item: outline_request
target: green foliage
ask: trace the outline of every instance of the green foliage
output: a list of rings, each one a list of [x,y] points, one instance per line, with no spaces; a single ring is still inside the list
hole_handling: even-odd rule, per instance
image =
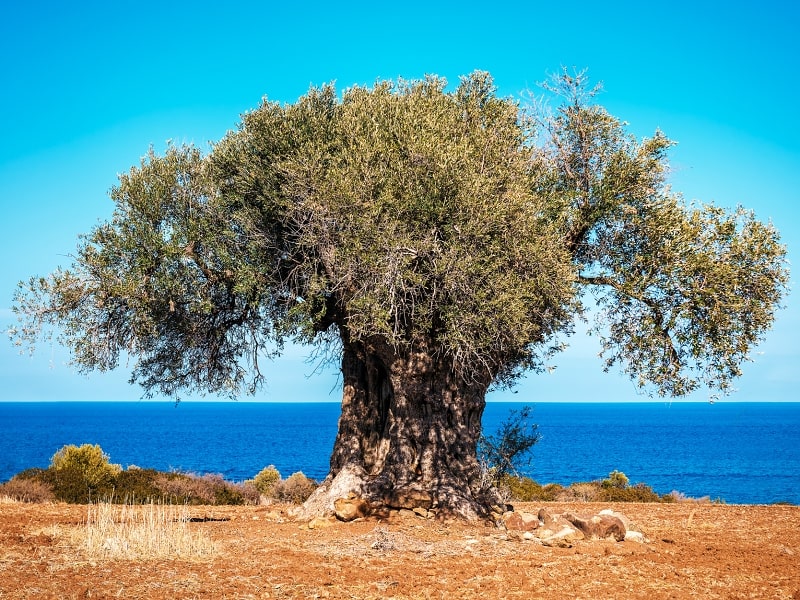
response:
[[[53,461],[59,468],[52,466],[47,469],[30,469],[17,474],[10,483],[13,490],[29,489],[30,497],[52,498],[63,502],[81,504],[98,501],[131,504],[166,501],[175,504],[202,505],[228,505],[257,504],[259,500],[258,492],[251,485],[228,482],[219,475],[198,475],[179,473],[165,473],[154,470],[131,467],[127,470],[116,471],[116,465],[98,482],[90,483],[83,468],[84,462],[71,460],[76,456],[74,452],[58,452],[58,459]],[[90,447],[91,451],[84,451],[80,456],[90,455],[96,457],[100,447]]]
[[[669,494],[661,496],[654,492],[648,485],[640,483],[632,486],[628,484],[628,479],[621,472],[613,471],[609,478],[601,481],[587,482],[576,482],[566,487],[556,484],[541,485],[529,478],[507,475],[498,484],[499,489],[506,491],[510,500],[520,502],[551,502],[555,501],[572,502],[676,502],[675,496]]]
[[[614,469],[609,475],[608,478],[601,482],[601,486],[606,489],[624,489],[629,487],[629,478],[623,473]]]
[[[109,458],[98,445],[85,444],[80,446],[67,445],[58,450],[51,459],[50,467],[46,470],[34,470],[23,472],[20,476],[38,481],[51,489],[57,500],[73,503],[84,503],[100,498],[106,498],[113,495],[116,477],[121,471],[121,466],[109,462]]]
[[[281,476],[278,470],[272,465],[271,465],[258,472],[252,481],[253,484],[260,494],[266,497],[272,497],[274,494],[275,486],[281,481]]]
[[[530,464],[532,447],[539,441],[538,425],[530,422],[532,407],[525,406],[518,410],[511,410],[506,420],[502,423],[495,434],[481,436],[478,443],[478,458],[483,470],[495,485],[501,483],[510,474],[517,475],[518,470]]]
[[[159,499],[163,496],[163,492],[158,487],[155,483],[159,475],[158,471],[151,469],[132,468],[129,466],[127,470],[122,471],[115,476],[114,485],[114,502],[124,502],[129,504],[147,502],[155,499]]]
[[[67,445],[58,450],[51,459],[50,469],[57,472],[74,471],[75,476],[80,476],[90,488],[106,485],[121,471],[120,465],[110,464],[108,455],[104,453],[99,445],[84,444],[80,446]]]
[[[664,498],[660,495],[656,493],[648,485],[639,483],[635,485],[622,487],[612,486],[600,486],[600,492],[598,496],[598,501],[609,502],[665,502]]]
[[[550,484],[542,485],[527,477],[505,476],[499,483],[499,489],[508,490],[508,495],[512,501],[527,502],[541,501],[546,502],[557,501],[564,488],[560,484]]]
[[[195,148],[170,146],[163,157],[151,152],[119,180],[111,195],[116,207],[111,220],[99,225],[79,243],[72,268],[20,284],[14,307],[22,322],[11,334],[17,344],[29,346],[55,328],[81,370],[114,368],[123,354],[136,360],[132,376],[149,393],[179,394],[182,390],[236,394],[262,384],[258,355],[291,339],[336,350],[337,339],[379,345],[401,355],[416,347],[445,358],[450,369],[479,390],[512,383],[525,370],[541,369],[593,297],[602,309],[592,331],[601,338],[606,370],[620,365],[637,383],[663,395],[683,395],[703,384],[727,392],[753,348],[769,328],[788,287],[786,251],[772,225],[758,222],[750,211],[688,205],[667,185],[669,139],[659,131],[640,142],[626,131],[625,124],[598,105],[584,75],[564,72],[546,85],[557,103],[551,113],[529,115],[510,99],[499,98],[488,73],[472,73],[450,92],[441,78],[377,83],[371,88],[356,86],[338,95],[332,85],[313,89],[292,105],[265,101],[205,155]]]
[[[593,332],[600,337],[607,370],[619,363],[639,386],[651,385],[661,395],[681,396],[702,385],[728,392],[732,380],[741,375],[740,366],[771,325],[775,312],[787,290],[788,275],[785,249],[774,226],[757,221],[753,213],[740,208],[729,212],[713,205],[687,206],[680,195],[671,192],[665,180],[668,170],[666,151],[674,144],[659,131],[641,143],[625,132],[623,123],[607,113],[602,107],[590,104],[598,89],[588,89],[584,73],[572,77],[565,72],[547,87],[565,101],[545,124],[553,145],[541,157],[546,193],[564,221],[579,283],[592,291],[602,310]]]
[[[55,469],[51,468],[44,470],[33,479],[41,482],[52,490],[56,500],[69,503],[82,504],[112,497],[114,491],[112,478],[103,479],[99,484],[92,485],[88,482],[83,471],[75,467],[65,467],[67,468]]]

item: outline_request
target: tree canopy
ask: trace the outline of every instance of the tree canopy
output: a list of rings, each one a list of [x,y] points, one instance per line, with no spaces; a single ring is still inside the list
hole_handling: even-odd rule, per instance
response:
[[[594,314],[607,370],[619,364],[637,384],[661,395],[682,396],[702,385],[728,392],[750,352],[769,328],[787,287],[788,271],[778,232],[746,210],[689,204],[669,188],[667,153],[672,143],[662,132],[638,141],[599,104],[584,75],[563,73],[545,86],[558,102],[551,112],[531,112],[511,99],[499,97],[489,74],[476,71],[452,90],[438,77],[351,87],[339,95],[332,85],[314,88],[292,105],[265,100],[205,154],[193,146],[170,146],[162,157],[151,151],[113,187],[114,214],[81,239],[71,268],[21,284],[15,302],[23,324],[13,334],[22,345],[55,331],[82,370],[115,368],[123,358],[134,361],[131,379],[151,394],[255,392],[264,379],[260,359],[280,353],[287,340],[307,344],[342,360],[342,410],[329,476],[306,503],[307,510],[334,511],[337,499],[359,497],[367,513],[419,507],[469,517],[494,515],[503,502],[481,474],[476,453],[488,387],[512,384],[523,373],[541,368],[562,348],[577,319]]]
[[[514,100],[498,97],[490,75],[476,71],[451,91],[440,77],[351,87],[338,96],[333,86],[314,88],[292,105],[265,100],[205,155],[193,146],[170,146],[162,157],[152,151],[113,188],[114,216],[81,239],[72,267],[22,284],[15,302],[24,322],[16,336],[29,343],[51,324],[82,369],[112,369],[124,354],[135,358],[132,378],[150,393],[176,394],[183,390],[238,394],[263,382],[259,358],[279,352],[287,339],[320,346],[336,354],[342,340],[377,340],[400,353],[418,347],[444,357],[461,379],[506,385],[559,349],[587,302],[600,305],[598,332],[607,369],[619,364],[639,384],[661,394],[682,395],[702,384],[726,391],[751,350],[771,324],[787,284],[786,256],[777,231],[742,208],[729,211],[710,205],[689,205],[667,185],[669,139],[660,132],[639,141],[597,103],[584,75],[561,74],[546,86],[561,101],[549,115],[529,114]]]

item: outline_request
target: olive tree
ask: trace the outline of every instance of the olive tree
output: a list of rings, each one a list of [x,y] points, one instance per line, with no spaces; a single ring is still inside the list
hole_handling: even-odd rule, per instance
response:
[[[339,95],[332,86],[314,88],[292,105],[264,100],[206,154],[191,146],[170,146],[162,157],[152,151],[111,190],[115,213],[80,241],[72,267],[21,285],[15,304],[23,322],[15,334],[22,344],[55,330],[82,370],[115,368],[122,358],[134,361],[131,379],[151,394],[255,392],[264,379],[264,358],[280,353],[286,341],[305,343],[340,361],[343,387],[339,427],[326,480],[305,505],[310,512],[331,510],[335,499],[354,492],[375,511],[422,506],[469,518],[488,516],[499,500],[494,488],[484,486],[475,452],[488,388],[512,385],[520,375],[543,368],[590,305],[599,304],[598,324],[607,369],[618,363],[641,385],[661,395],[683,395],[703,384],[725,391],[739,374],[741,363],[770,326],[787,284],[785,253],[776,230],[747,211],[688,205],[667,187],[669,141],[661,132],[639,142],[595,101],[583,75],[562,74],[548,84],[560,102],[549,117],[527,115],[515,101],[499,97],[488,73],[473,73],[451,91],[439,77],[352,87]]]

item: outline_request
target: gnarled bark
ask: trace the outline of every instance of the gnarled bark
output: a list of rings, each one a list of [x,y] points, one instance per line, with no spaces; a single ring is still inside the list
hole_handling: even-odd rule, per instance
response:
[[[486,518],[491,514],[491,507],[500,502],[493,489],[482,489],[480,468],[476,456],[476,446],[480,435],[487,383],[466,382],[456,376],[446,362],[421,349],[400,355],[379,341],[371,344],[345,341],[342,360],[343,394],[339,430],[331,458],[329,475],[303,508],[302,514],[307,515],[332,512],[335,500],[353,494],[367,502],[372,512],[380,513],[395,508],[432,508],[442,517],[460,516],[467,519]]]

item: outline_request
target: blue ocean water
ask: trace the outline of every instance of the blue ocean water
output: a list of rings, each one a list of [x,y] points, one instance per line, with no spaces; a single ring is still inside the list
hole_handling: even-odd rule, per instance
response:
[[[784,501],[800,504],[800,403],[748,403],[720,402],[714,403],[537,403],[532,414],[543,438],[534,448],[534,458],[526,474],[542,483],[568,483],[604,478],[614,469],[624,472],[633,483],[644,482],[661,494],[676,490],[693,497],[706,496],[732,503],[769,503]],[[29,467],[47,467],[51,456],[65,444],[98,443],[115,463],[158,469],[220,474],[232,481],[246,480],[271,463],[285,476],[297,471],[321,480],[328,471],[328,460],[337,429],[338,403],[182,402],[147,402],[0,403],[0,482]],[[484,430],[492,433],[520,403],[488,403],[484,418]]]

